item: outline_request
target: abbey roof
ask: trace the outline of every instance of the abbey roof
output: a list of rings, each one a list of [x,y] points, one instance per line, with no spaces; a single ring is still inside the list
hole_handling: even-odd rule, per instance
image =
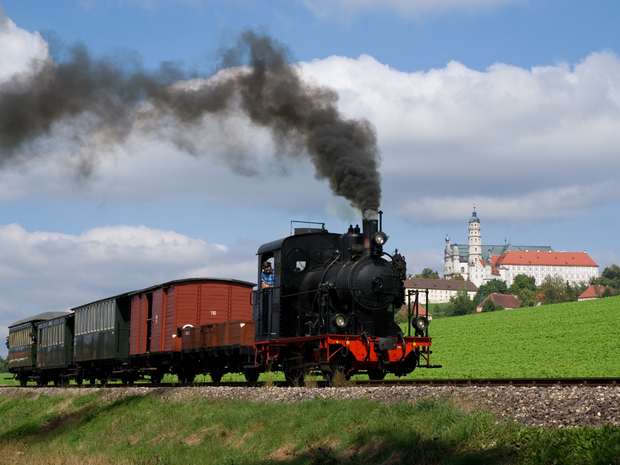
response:
[[[493,256],[493,265],[497,267],[508,265],[533,265],[556,266],[578,266],[597,267],[598,265],[584,252],[579,252],[527,251],[510,251],[498,256]]]

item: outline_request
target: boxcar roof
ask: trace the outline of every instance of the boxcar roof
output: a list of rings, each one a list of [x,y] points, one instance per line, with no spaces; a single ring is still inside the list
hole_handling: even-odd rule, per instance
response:
[[[200,277],[198,278],[188,278],[176,280],[171,281],[156,285],[129,293],[131,295],[141,294],[147,292],[163,287],[166,287],[180,284],[199,283],[218,283],[236,285],[240,285],[244,287],[255,287],[257,284],[241,280],[222,278],[210,278]]]
[[[187,278],[183,279],[175,280],[137,290],[135,290],[120,294],[100,299],[74,307],[70,310],[75,310],[81,308],[97,303],[131,296],[154,290],[166,286],[194,282],[217,282],[235,284],[239,284],[248,287],[253,287],[257,284],[239,280],[219,278]]]
[[[20,320],[8,326],[9,328],[31,322],[45,321],[50,320],[61,317],[66,316],[73,312],[59,311],[52,311],[50,312],[46,312]]]

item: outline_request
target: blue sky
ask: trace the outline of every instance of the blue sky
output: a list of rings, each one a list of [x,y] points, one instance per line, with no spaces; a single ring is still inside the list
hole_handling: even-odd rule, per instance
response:
[[[481,220],[483,242],[552,246],[555,250],[587,251],[601,268],[620,261],[620,249],[615,238],[619,229],[620,65],[620,5],[617,1],[535,0],[333,0],[329,1],[187,0],[83,1],[0,0],[0,85],[19,72],[28,74],[33,59],[63,61],[67,47],[81,42],[94,57],[138,57],[149,71],[167,60],[206,79],[217,70],[218,52],[246,28],[263,31],[287,46],[304,79],[339,92],[338,108],[346,118],[365,118],[375,126],[382,160],[384,228],[390,237],[387,248],[403,251],[413,274],[428,266],[442,272],[442,250],[446,232],[453,242],[464,242],[473,203]],[[200,128],[176,129],[176,135],[196,142],[199,153],[194,157],[157,138],[132,133],[122,145],[97,150],[91,177],[78,177],[75,167],[85,154],[70,142],[81,133],[75,120],[56,125],[49,134],[21,148],[22,160],[2,164],[0,171],[0,328],[35,312],[66,309],[108,295],[188,276],[221,276],[255,281],[257,246],[290,233],[290,220],[323,221],[332,232],[342,231],[360,215],[331,193],[326,182],[314,178],[314,168],[302,157],[280,163],[268,133],[234,117],[221,124],[206,120]],[[257,177],[240,176],[230,169],[228,160],[232,146],[258,168]]]

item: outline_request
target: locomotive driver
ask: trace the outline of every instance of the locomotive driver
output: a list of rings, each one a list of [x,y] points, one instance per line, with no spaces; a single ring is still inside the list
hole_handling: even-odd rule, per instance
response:
[[[273,288],[275,283],[274,279],[274,275],[270,261],[262,263],[261,281],[263,289],[269,288]]]

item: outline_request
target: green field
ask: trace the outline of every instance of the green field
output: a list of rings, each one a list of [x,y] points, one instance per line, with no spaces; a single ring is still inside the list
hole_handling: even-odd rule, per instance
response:
[[[408,378],[467,378],[550,377],[620,377],[620,296],[596,300],[550,305],[437,319],[432,321],[429,327],[429,333],[433,340],[431,364],[444,366],[439,369],[416,369]],[[260,381],[275,380],[284,380],[284,375],[280,374],[262,374]],[[222,381],[242,381],[244,376],[237,374],[228,374]],[[1,384],[17,384],[10,375],[3,374],[0,378]],[[211,381],[208,377],[198,377],[195,381]],[[176,377],[170,376],[163,380],[170,382],[176,381]],[[367,377],[359,375],[360,380]]]
[[[410,376],[416,378],[493,378],[516,377],[620,377],[620,296],[610,298],[476,314],[433,320],[429,327],[429,333],[433,338],[432,364],[440,364],[444,368],[431,370],[417,369]]]

